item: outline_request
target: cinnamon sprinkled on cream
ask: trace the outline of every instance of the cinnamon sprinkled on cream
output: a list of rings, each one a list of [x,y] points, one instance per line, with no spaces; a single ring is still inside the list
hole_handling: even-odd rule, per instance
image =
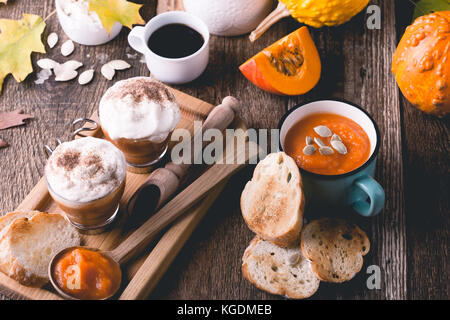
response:
[[[99,106],[99,114],[102,127],[113,141],[121,138],[130,139],[146,139],[156,143],[160,143],[167,139],[168,135],[174,130],[180,119],[180,110],[175,98],[171,91],[163,84],[148,77],[136,77],[119,81],[107,90],[101,100]]]
[[[57,159],[57,164],[58,166],[63,168],[67,171],[71,171],[73,169],[79,164],[80,152],[73,152],[69,150],[69,151],[60,155]]]
[[[91,137],[88,137],[66,142],[57,147],[49,159],[45,169],[47,181],[54,193],[69,201],[86,202],[101,198],[107,195],[113,191],[122,183],[125,178],[126,172],[126,165],[125,158],[122,152],[109,142],[105,140]]]
[[[120,86],[120,90],[115,90],[107,91],[107,94],[105,94],[105,99],[123,99],[129,96],[135,101],[139,103],[146,99],[155,101],[159,103],[170,102],[175,102],[175,99],[172,93],[161,83],[144,78],[138,78],[133,81],[126,81]]]

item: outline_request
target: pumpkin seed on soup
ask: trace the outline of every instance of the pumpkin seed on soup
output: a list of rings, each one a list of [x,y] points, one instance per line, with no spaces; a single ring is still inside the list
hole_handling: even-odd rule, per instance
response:
[[[334,152],[332,148],[327,146],[322,146],[324,147],[320,147],[319,150],[320,154],[325,155],[330,155],[334,154]]]
[[[315,137],[314,140],[316,144],[320,147],[324,147],[326,146],[324,142],[319,138]]]
[[[330,137],[332,134],[332,132],[327,126],[321,125],[314,127],[314,130],[319,136],[324,137]]]
[[[315,153],[316,149],[313,145],[308,145],[303,148],[303,153],[306,155],[311,155]]]
[[[346,147],[341,141],[333,140],[331,142],[331,146],[339,153],[344,155],[348,152]]]
[[[339,141],[343,142],[342,141],[339,135],[335,134],[333,134],[331,138],[331,141]]]

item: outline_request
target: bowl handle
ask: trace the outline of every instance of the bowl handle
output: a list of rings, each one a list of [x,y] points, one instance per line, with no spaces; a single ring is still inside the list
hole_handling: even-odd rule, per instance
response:
[[[131,47],[135,50],[139,52],[144,54],[148,49],[147,45],[145,41],[145,31],[146,31],[145,27],[139,26],[135,26],[130,32],[128,36],[128,41]]]
[[[354,183],[350,191],[349,198],[353,209],[363,216],[368,217],[377,215],[382,209],[384,205],[385,201],[385,194],[384,190],[380,184],[370,176],[364,176],[354,181]],[[370,200],[370,202],[366,202],[367,196]],[[361,198],[361,194],[367,195]]]

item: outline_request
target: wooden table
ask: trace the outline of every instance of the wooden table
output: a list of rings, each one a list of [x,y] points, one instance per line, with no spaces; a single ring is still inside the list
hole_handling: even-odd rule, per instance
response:
[[[364,106],[379,124],[382,135],[382,145],[377,168],[377,178],[385,188],[387,198],[385,208],[379,216],[370,219],[357,217],[351,212],[343,213],[359,224],[370,236],[372,247],[362,271],[350,282],[340,285],[322,284],[313,299],[449,299],[449,180],[449,122],[428,116],[413,108],[401,95],[390,70],[392,55],[406,25],[410,24],[413,7],[403,0],[393,1],[370,1],[381,7],[382,25],[380,30],[370,30],[365,26],[366,16],[364,12],[345,25],[335,28],[310,29],[319,50],[323,65],[323,73],[319,85],[306,95],[297,97],[279,97],[264,92],[255,87],[242,76],[237,68],[245,60],[260,50],[300,26],[292,19],[286,19],[272,28],[252,45],[245,36],[232,38],[212,37],[210,64],[203,76],[192,83],[176,88],[216,105],[226,95],[235,95],[245,103],[240,114],[250,128],[276,128],[279,119],[288,109],[305,100],[334,97],[348,100]],[[83,87],[74,82],[58,83],[50,80],[41,85],[34,84],[35,74],[30,75],[27,80],[18,85],[11,76],[6,79],[0,99],[0,112],[21,108],[36,117],[25,126],[1,131],[0,136],[11,144],[10,148],[0,149],[0,213],[6,213],[16,207],[42,175],[46,159],[41,146],[58,138],[67,139],[71,121],[78,117],[90,115],[97,107],[102,94],[112,84],[97,73],[93,82]],[[275,299],[279,298],[260,291],[244,280],[240,271],[242,253],[253,236],[240,216],[239,197],[245,183],[251,176],[253,168],[250,167],[237,177],[233,178],[149,298],[188,299]],[[138,75],[149,75],[146,66],[138,61],[126,59],[126,53],[132,53],[125,40],[128,32],[125,28],[117,39],[101,47],[76,46],[76,51],[71,57],[93,66],[99,71],[102,59],[124,58],[132,63],[132,69],[118,72],[114,81]],[[20,0],[0,7],[0,17],[19,19],[22,13],[32,13],[47,17],[54,9],[54,1]],[[378,265],[382,272],[381,290],[369,290],[366,285],[368,265]],[[65,38],[55,15],[47,20],[44,38],[53,30],[60,34],[60,44],[46,55],[60,60],[59,46]],[[142,11],[145,21],[155,15],[155,1],[147,1]],[[307,218],[334,213],[306,212]],[[33,62],[44,55],[33,54]]]

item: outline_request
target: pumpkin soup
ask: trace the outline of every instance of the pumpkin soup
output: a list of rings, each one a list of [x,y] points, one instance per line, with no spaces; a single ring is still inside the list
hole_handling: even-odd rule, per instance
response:
[[[91,300],[96,299],[103,299],[108,297],[114,293],[120,285],[121,281],[121,270],[113,260],[99,252],[83,248],[76,248],[65,253],[56,264],[54,270],[54,275],[59,287],[66,293],[79,299]]]
[[[350,119],[340,115],[329,113],[316,113],[308,116],[293,125],[286,134],[284,146],[284,151],[294,159],[299,167],[307,171],[324,175],[335,175],[344,174],[354,170],[363,165],[368,159],[370,155],[370,141],[368,135],[357,123]]]

